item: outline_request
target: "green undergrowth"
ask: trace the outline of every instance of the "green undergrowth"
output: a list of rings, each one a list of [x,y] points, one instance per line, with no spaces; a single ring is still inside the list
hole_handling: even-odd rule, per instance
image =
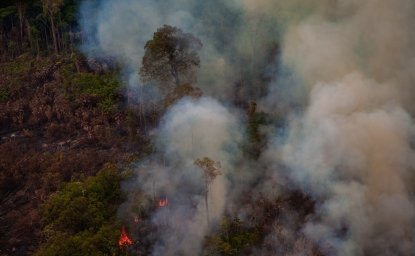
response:
[[[3,71],[7,74],[14,76],[19,76],[24,75],[31,71],[32,70],[38,70],[48,65],[50,61],[50,58],[44,57],[36,57],[30,54],[23,54],[18,57],[8,61],[4,63],[3,67]]]
[[[9,88],[5,87],[0,87],[0,102],[5,102],[9,100],[10,99],[10,95]]]
[[[72,82],[76,91],[81,93],[85,93],[99,98],[98,106],[106,113],[111,113],[114,109],[116,105],[116,94],[117,90],[120,86],[119,82],[116,75],[112,73],[108,74],[98,75],[90,73],[79,73],[74,75]]]
[[[261,232],[259,228],[250,228],[238,218],[223,218],[220,224],[219,230],[215,233],[207,237],[205,243],[204,256],[223,255],[229,256],[234,255],[240,255],[244,253],[251,246],[257,244],[261,237]]]
[[[0,102],[5,102],[12,99],[13,94],[26,86],[30,86],[30,81],[29,76],[48,66],[49,64],[49,58],[41,57],[35,57],[29,54],[24,54],[16,58],[5,61],[0,64]]]
[[[121,191],[120,182],[122,178],[119,169],[112,165],[108,165],[96,174],[82,181],[75,181],[64,184],[60,190],[51,196],[47,202],[42,206],[40,212],[44,227],[42,233],[44,237],[44,241],[39,248],[35,255],[114,255],[118,251],[117,242],[120,232],[120,228],[116,218],[116,212],[119,205],[123,199]]]
[[[107,114],[112,114],[116,111],[117,103],[117,94],[120,89],[121,91],[122,84],[119,80],[119,75],[118,70],[114,70],[101,74],[86,72],[77,72],[74,68],[73,63],[69,63],[60,67],[64,78],[64,86],[67,92],[67,95],[71,100],[82,94],[88,95],[97,98],[98,102],[97,103],[98,107]]]
[[[119,80],[119,70],[115,68],[102,73],[95,73],[85,70],[76,70],[77,54],[67,54],[62,54],[55,58],[49,57],[34,56],[30,54],[24,54],[14,59],[6,61],[0,64],[0,70],[3,75],[0,85],[0,102],[4,102],[10,99],[12,92],[19,90],[19,88],[30,87],[33,80],[33,76],[46,70],[54,63],[58,65],[57,75],[58,79],[55,82],[58,90],[62,90],[70,100],[75,100],[81,95],[86,95],[96,99],[97,107],[107,114],[112,114],[116,112],[118,100],[117,97],[118,93],[122,88],[122,84]]]

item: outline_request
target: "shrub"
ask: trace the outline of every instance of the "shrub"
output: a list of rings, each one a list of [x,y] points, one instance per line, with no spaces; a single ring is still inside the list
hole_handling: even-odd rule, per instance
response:
[[[221,221],[220,228],[218,234],[208,237],[206,241],[206,250],[205,255],[239,255],[243,254],[243,251],[247,249],[251,246],[257,243],[260,239],[260,230],[256,228],[250,228],[246,227],[240,219],[236,218],[231,219],[225,218]]]
[[[8,101],[10,96],[10,92],[9,92],[8,88],[4,87],[1,87],[0,90],[0,102],[4,102]]]
[[[71,98],[76,98],[80,94],[85,94],[93,96],[98,98],[98,107],[103,111],[108,114],[113,113],[116,107],[117,101],[117,90],[120,88],[121,84],[118,80],[117,76],[117,72],[101,74],[87,73],[72,73],[65,67],[63,72],[65,79],[65,85],[70,92],[71,92],[68,96]]]
[[[115,255],[118,250],[117,245],[117,240],[119,236],[119,227],[113,224],[105,224],[97,232],[85,231],[72,235],[66,233],[60,232],[54,234],[53,240],[54,241],[44,245],[34,254],[40,256],[52,256],[56,255],[65,256],[99,255]]]
[[[118,169],[113,166],[106,166],[94,176],[89,178],[82,182],[70,182],[66,184],[45,203],[41,209],[41,213],[44,226],[43,233],[45,240],[35,255],[112,255],[117,249],[117,238],[119,235],[119,228],[115,223],[115,219],[116,211],[121,200],[121,192],[120,185],[121,177]]]

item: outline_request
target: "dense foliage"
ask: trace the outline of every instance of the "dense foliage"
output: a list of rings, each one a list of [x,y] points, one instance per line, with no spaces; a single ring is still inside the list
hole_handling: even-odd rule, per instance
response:
[[[88,73],[76,73],[70,72],[67,78],[66,87],[70,93],[68,96],[73,98],[81,94],[86,94],[97,98],[97,106],[106,113],[110,114],[115,112],[117,101],[117,96],[121,89],[121,85],[115,73],[100,74]]]
[[[184,33],[180,28],[165,25],[155,32],[153,38],[146,43],[145,48],[145,54],[142,60],[142,66],[140,70],[140,75],[144,81],[156,81],[168,86],[172,82],[176,87],[184,83],[190,83],[195,81],[195,68],[199,67],[200,61],[197,51],[202,47],[201,41],[190,33]]]
[[[224,255],[228,256],[235,255],[240,255],[250,246],[254,245],[259,242],[260,238],[260,230],[257,228],[248,228],[240,219],[236,218],[231,219],[229,218],[223,218],[220,224],[220,228],[217,233],[210,236],[206,239],[206,244],[205,255]]]
[[[41,213],[45,226],[43,230],[45,241],[35,255],[113,255],[117,250],[117,241],[119,234],[119,228],[115,224],[115,216],[121,197],[120,181],[121,179],[118,168],[112,166],[106,166],[95,176],[87,178],[84,182],[70,182],[64,185],[62,189],[50,197],[48,201],[41,209]]]
[[[201,97],[202,91],[193,84],[196,80],[195,72],[200,64],[198,53],[203,43],[192,34],[186,33],[179,28],[166,25],[158,29],[145,46],[145,53],[139,73],[144,82],[159,85],[165,97],[159,102],[163,107],[154,107],[153,112],[144,112],[141,105],[124,104],[123,87],[119,80],[119,67],[114,62],[110,68],[104,63],[92,63],[74,49],[79,35],[75,16],[80,0],[5,0],[0,3],[0,95],[0,131],[5,135],[0,148],[0,153],[9,154],[9,158],[0,160],[0,193],[5,199],[0,205],[0,224],[8,223],[1,238],[13,238],[0,244],[7,247],[7,253],[20,246],[23,254],[35,251],[35,255],[115,255],[122,254],[116,243],[120,235],[120,225],[116,213],[123,200],[120,184],[121,178],[119,169],[110,163],[127,163],[126,156],[136,158],[147,154],[155,149],[148,142],[150,137],[148,131],[156,126],[164,111],[183,97]],[[213,224],[211,232],[204,241],[204,255],[240,255],[250,253],[250,249],[261,244],[264,239],[265,227],[274,220],[282,203],[268,203],[270,215],[265,207],[256,210],[258,222],[246,223],[237,218],[225,217],[220,224]],[[138,248],[143,255],[150,253],[158,230],[149,217],[157,207],[157,198],[153,197],[135,201],[137,226],[132,234],[135,241],[130,250]],[[269,122],[267,115],[257,110],[255,102],[245,108],[247,141],[242,145],[245,156],[255,159],[259,157],[266,141],[261,129]],[[209,158],[195,160],[195,164],[203,170],[205,205],[209,224],[208,193],[210,184],[220,172],[220,165]],[[15,226],[11,221],[19,210],[31,208],[30,221],[19,220]],[[31,235],[21,235],[30,226]],[[249,207],[254,207],[256,201],[251,199]],[[32,198],[26,195],[33,192],[37,196]],[[23,243],[30,244],[31,248],[24,248]],[[287,200],[286,205],[291,206],[292,202]],[[128,155],[132,149],[137,151]],[[301,198],[300,203],[307,201]]]
[[[77,29],[76,14],[80,1],[76,0],[4,0],[0,2],[0,54],[7,53],[16,56],[27,51],[38,54],[45,52],[56,53],[73,48],[74,42],[78,41]]]

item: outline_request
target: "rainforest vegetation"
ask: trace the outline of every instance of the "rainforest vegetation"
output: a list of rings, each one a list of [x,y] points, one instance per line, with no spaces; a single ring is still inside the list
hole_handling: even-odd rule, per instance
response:
[[[127,225],[136,241],[128,250],[144,256],[151,251],[157,229],[148,219],[159,203],[155,198],[146,198],[145,194],[137,195],[139,199],[134,206],[143,224],[137,229],[117,214],[117,208],[127,199],[121,188],[121,181],[129,179],[134,164],[154,151],[148,131],[156,126],[166,109],[185,96],[199,98],[204,93],[194,85],[196,81],[195,71],[200,63],[198,51],[204,44],[192,34],[183,32],[180,28],[167,25],[158,29],[146,44],[141,69],[137,71],[145,82],[157,82],[164,96],[158,106],[145,116],[140,111],[140,105],[134,105],[136,93],[125,88],[120,75],[121,64],[111,59],[90,59],[78,50],[83,38],[77,20],[80,0],[22,0],[18,1],[1,1],[0,6],[0,57],[0,103],[1,151],[0,187],[1,195],[0,216],[1,234],[0,255],[117,255],[127,253],[118,243],[122,225]],[[260,244],[267,224],[283,205],[299,204],[295,198],[276,198],[270,201],[263,198],[261,203],[265,210],[254,223],[245,223],[234,216],[225,216],[205,240],[206,255],[238,255],[252,246]],[[246,102],[248,137],[244,151],[248,157],[258,157],[261,141],[258,128],[267,118],[256,112],[254,102]],[[210,158],[194,160],[205,171],[206,183],[201,183],[207,200],[208,185],[217,173],[208,171]]]
[[[116,0],[0,0],[0,255],[74,256],[93,255],[413,255],[415,242],[413,227],[415,219],[413,160],[415,155],[413,89],[415,3],[409,0],[384,1],[278,0],[210,1]]]

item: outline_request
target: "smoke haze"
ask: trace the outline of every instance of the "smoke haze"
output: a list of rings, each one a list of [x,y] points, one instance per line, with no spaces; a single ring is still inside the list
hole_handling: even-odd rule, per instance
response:
[[[138,173],[138,185],[145,191],[155,190],[156,195],[167,195],[172,202],[168,209],[158,209],[151,220],[158,225],[169,215],[168,228],[157,240],[152,255],[195,255],[201,253],[203,237],[209,233],[203,199],[203,189],[200,184],[202,173],[192,164],[195,159],[206,156],[222,163],[223,173],[214,180],[210,193],[211,219],[217,222],[226,211],[243,215],[244,209],[238,209],[237,202],[247,191],[277,195],[293,186],[316,200],[316,211],[301,227],[302,234],[326,255],[412,255],[415,250],[414,232],[415,210],[413,190],[415,160],[413,144],[415,128],[414,123],[413,84],[415,80],[415,40],[413,31],[415,2],[411,0],[386,1],[382,0],[346,1],[324,0],[315,1],[293,0],[189,1],[104,0],[95,2],[85,1],[81,11],[82,27],[87,39],[81,48],[91,57],[110,56],[124,64],[127,84],[131,87],[141,86],[138,71],[146,42],[158,28],[166,24],[176,26],[195,35],[202,41],[201,62],[197,83],[207,96],[198,100],[184,99],[172,106],[165,114],[155,133],[156,158],[161,160],[143,164]],[[244,159],[241,144],[247,139],[246,116],[234,106],[236,95],[259,103],[258,109],[276,119],[261,130],[267,142],[258,160]],[[312,247],[303,240],[291,239],[302,247],[304,255],[311,255]],[[274,125],[278,120],[283,115],[284,125]],[[292,225],[287,223],[287,232],[293,234]],[[266,254],[258,248],[257,255]],[[271,233],[267,239],[273,242]]]
[[[288,29],[284,41],[283,60],[299,75],[310,90],[309,105],[304,112],[290,123],[288,136],[282,145],[274,145],[275,155],[280,155],[282,161],[290,167],[290,177],[322,202],[316,217],[304,227],[304,233],[316,243],[325,243],[329,254],[342,255],[409,255],[414,251],[413,240],[414,207],[412,195],[414,153],[411,143],[414,133],[414,126],[406,96],[410,93],[408,79],[412,74],[402,72],[414,53],[411,44],[413,40],[410,25],[413,21],[413,1],[361,1],[347,6],[339,4],[334,12],[343,15],[329,19],[319,16],[312,16]]]

